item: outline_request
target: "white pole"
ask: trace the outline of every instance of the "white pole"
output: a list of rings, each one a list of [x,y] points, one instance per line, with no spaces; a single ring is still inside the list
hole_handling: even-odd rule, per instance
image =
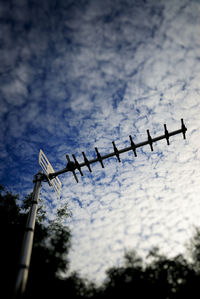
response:
[[[30,210],[28,216],[24,237],[22,245],[20,258],[19,269],[16,281],[15,289],[14,294],[14,298],[19,299],[17,298],[22,298],[23,295],[26,288],[26,286],[29,270],[31,256],[33,244],[33,241],[35,225],[39,197],[42,178],[42,173],[39,173],[35,175],[33,183],[34,182],[35,183],[34,187],[32,200]]]

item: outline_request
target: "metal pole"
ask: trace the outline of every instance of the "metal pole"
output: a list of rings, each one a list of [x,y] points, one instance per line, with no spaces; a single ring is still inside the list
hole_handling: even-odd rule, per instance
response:
[[[14,294],[14,298],[18,299],[22,297],[26,288],[26,286],[29,270],[33,241],[35,225],[39,196],[40,192],[41,182],[43,178],[43,173],[39,173],[35,175],[34,180],[34,187],[32,200],[30,210],[28,216],[24,237],[21,250],[20,260],[18,273],[16,281],[15,289]]]

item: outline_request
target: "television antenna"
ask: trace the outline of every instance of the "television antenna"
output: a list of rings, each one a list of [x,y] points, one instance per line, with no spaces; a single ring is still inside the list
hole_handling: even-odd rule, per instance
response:
[[[72,156],[73,158],[73,162],[67,154],[66,157],[68,162],[66,167],[62,170],[55,172],[49,173],[48,176],[49,180],[51,180],[55,178],[59,175],[68,172],[72,172],[77,183],[78,183],[78,179],[75,171],[79,171],[81,176],[83,176],[82,168],[86,166],[91,173],[92,171],[90,165],[99,162],[101,165],[103,169],[104,167],[103,161],[111,157],[116,157],[119,163],[120,161],[121,163],[121,159],[120,155],[124,153],[129,151],[133,151],[135,157],[137,157],[137,148],[144,147],[142,146],[149,145],[152,152],[153,151],[154,151],[153,145],[154,143],[163,139],[166,139],[167,143],[167,145],[170,145],[169,138],[173,136],[181,133],[183,134],[183,138],[186,139],[186,133],[187,129],[184,123],[183,119],[181,119],[181,129],[176,130],[171,132],[168,131],[166,124],[164,124],[164,134],[153,138],[150,134],[149,130],[147,130],[147,140],[136,144],[134,142],[131,135],[129,135],[130,144],[131,145],[125,148],[119,149],[118,149],[114,141],[112,142],[113,146],[113,152],[103,155],[100,154],[97,147],[95,147],[96,154],[97,158],[90,160],[88,160],[84,152],[82,152],[84,162],[80,163],[77,160],[74,154]]]
[[[166,124],[164,124],[164,135],[152,138],[150,134],[149,130],[147,130],[147,140],[137,144],[135,144],[130,134],[129,138],[130,142],[130,146],[122,149],[117,148],[114,141],[112,142],[113,146],[113,152],[106,154],[102,156],[99,152],[97,147],[95,147],[96,155],[96,159],[88,160],[84,152],[82,152],[84,162],[80,163],[77,160],[74,154],[72,156],[74,161],[71,161],[69,155],[66,155],[67,163],[66,167],[64,169],[55,172],[52,166],[46,156],[42,150],[40,150],[39,155],[39,164],[44,172],[37,173],[34,177],[34,187],[33,194],[30,211],[29,211],[24,238],[23,240],[20,261],[20,266],[16,282],[15,289],[14,298],[21,298],[25,290],[28,276],[30,262],[32,249],[35,224],[38,203],[41,185],[42,181],[48,181],[53,188],[59,198],[60,198],[61,188],[61,183],[58,177],[60,175],[67,172],[71,172],[78,184],[78,178],[75,171],[79,171],[80,175],[83,176],[82,168],[86,166],[91,173],[92,171],[90,165],[99,162],[104,169],[103,161],[111,157],[115,156],[120,163],[121,159],[120,155],[124,153],[129,151],[133,151],[135,157],[137,157],[137,148],[142,147],[146,145],[150,146],[151,151],[153,151],[153,145],[154,143],[163,139],[166,139],[168,145],[170,145],[169,138],[175,135],[182,133],[185,140],[186,138],[186,133],[187,129],[184,123],[182,118],[181,120],[181,129],[175,130],[177,131],[168,132]]]

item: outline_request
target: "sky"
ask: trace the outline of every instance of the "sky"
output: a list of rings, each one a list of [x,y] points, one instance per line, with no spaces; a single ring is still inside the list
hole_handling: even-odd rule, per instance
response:
[[[78,185],[70,172],[58,176],[62,183],[61,197],[58,199],[52,188],[46,183],[42,184],[41,194],[49,219],[54,219],[58,208],[62,207],[67,203],[71,215],[64,223],[70,227],[72,235],[72,246],[69,254],[71,271],[78,271],[80,275],[98,283],[105,279],[107,268],[121,265],[125,251],[135,249],[139,255],[145,258],[153,247],[158,246],[161,252],[170,257],[180,253],[186,253],[186,246],[193,234],[195,227],[200,227],[200,208],[199,204],[200,184],[199,130],[200,94],[200,0],[79,0],[45,0],[41,1],[16,0],[1,0],[0,5],[0,182],[22,198],[33,190],[33,177],[40,169],[38,162],[39,152],[42,148],[56,172],[66,167],[67,161],[65,156],[75,154],[78,161],[83,163],[82,150],[90,160],[96,157],[95,146],[103,156],[113,151],[112,140],[119,150],[130,145],[129,134],[136,143],[147,140],[146,130],[149,129],[152,137],[165,134],[163,124],[167,124],[168,132],[180,129],[182,117],[188,130],[184,141],[182,134],[171,137],[169,147],[164,139],[154,144],[154,153],[148,145],[138,149],[136,158],[131,151],[120,156],[121,163],[114,157],[106,160],[104,170],[99,163],[92,165],[92,174],[85,166],[82,170],[84,177],[77,173],[79,180]]]

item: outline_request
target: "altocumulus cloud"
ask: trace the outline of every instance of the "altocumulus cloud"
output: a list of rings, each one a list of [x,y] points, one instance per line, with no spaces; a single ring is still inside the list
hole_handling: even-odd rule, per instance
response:
[[[19,1],[7,1],[0,4],[1,35],[0,40],[0,60],[1,142],[0,147],[1,181],[13,190],[24,194],[31,191],[33,175],[38,171],[38,158],[39,148],[43,149],[56,170],[64,168],[66,163],[65,154],[74,154],[81,163],[83,150],[90,159],[95,157],[94,146],[98,147],[100,153],[105,154],[112,151],[113,139],[119,149],[128,145],[128,135],[132,135],[136,143],[147,139],[146,129],[150,130],[152,136],[163,134],[163,124],[166,123],[169,131],[180,128],[180,118],[184,119],[188,129],[186,142],[180,135],[171,138],[169,147],[164,140],[156,144],[152,153],[147,146],[139,150],[136,159],[131,152],[122,155],[121,165],[114,158],[106,161],[104,170],[100,165],[94,165],[92,174],[83,168],[84,176],[77,185],[70,173],[61,177],[63,185],[61,200],[58,200],[49,187],[44,184],[41,195],[44,199],[49,217],[53,218],[57,208],[67,201],[73,217],[66,220],[72,231],[71,269],[98,281],[104,280],[106,268],[120,263],[125,250],[134,248],[144,257],[153,246],[160,246],[162,251],[170,256],[184,251],[184,244],[192,235],[194,226],[199,226],[199,215],[198,194],[200,193],[199,180],[199,122],[200,40],[199,1],[166,1],[105,1],[26,1]]]

